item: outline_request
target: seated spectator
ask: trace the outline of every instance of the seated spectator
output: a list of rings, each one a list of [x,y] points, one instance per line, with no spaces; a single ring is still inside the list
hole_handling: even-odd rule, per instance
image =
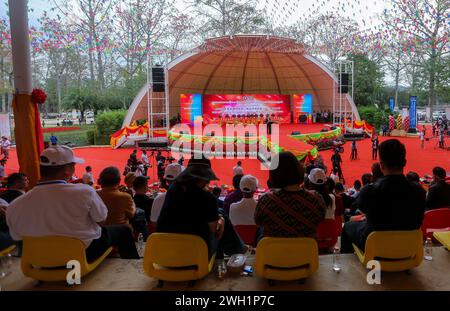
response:
[[[222,192],[222,189],[219,187],[214,187],[212,190],[212,194],[216,197],[217,203],[219,209],[223,209],[223,201],[219,199]]]
[[[311,190],[315,192],[324,200],[326,207],[325,219],[335,219],[335,213],[336,207],[335,202],[335,198],[334,194],[330,193],[326,184],[327,182],[327,178],[325,173],[322,169],[316,168],[309,173],[307,181],[306,179],[305,184],[309,190]]]
[[[379,179],[384,176],[382,171],[381,170],[380,163],[378,162],[373,164],[371,168],[372,176],[372,183],[374,183]]]
[[[130,220],[135,216],[136,210],[132,197],[130,195],[119,190],[120,178],[120,171],[115,167],[107,167],[100,173],[99,180],[99,184],[102,188],[98,192],[99,195],[108,209],[108,215],[103,225],[112,225],[121,224],[130,225]]]
[[[368,173],[366,173],[362,175],[361,179],[362,183],[362,187],[363,187],[372,183],[372,174]]]
[[[92,186],[94,185],[94,180],[92,172],[92,167],[90,166],[86,166],[85,170],[86,170],[85,174],[82,177],[83,184],[86,184]]]
[[[11,236],[14,240],[19,241],[25,236],[39,237],[46,236],[66,236],[80,239],[86,245],[86,253],[89,263],[103,254],[109,246],[117,246],[121,257],[127,259],[135,259],[139,258],[132,236],[130,228],[121,225],[101,227],[97,224],[106,220],[108,211],[105,205],[94,189],[85,185],[68,183],[75,170],[76,163],[84,163],[82,159],[75,158],[72,150],[65,146],[54,146],[43,151],[40,157],[40,168],[41,180],[34,188],[11,203],[6,212],[6,217]]]
[[[366,221],[352,222],[345,223],[341,238],[341,253],[353,253],[352,242],[364,251],[366,240],[369,234],[374,231],[409,230],[417,230],[422,224],[425,207],[425,192],[418,184],[409,182],[403,174],[403,170],[406,163],[406,150],[404,145],[397,139],[391,139],[385,141],[379,145],[380,164],[384,177],[380,178],[375,184],[368,185],[362,189],[361,193],[357,199],[359,208],[366,216]]]
[[[433,180],[429,188],[428,193],[426,199],[426,206],[427,210],[435,209],[445,207],[450,207],[450,186],[445,180],[446,176],[446,172],[443,168],[439,167],[435,167],[433,170]]]
[[[420,184],[420,176],[415,172],[411,171],[406,174],[406,179],[411,182],[416,182],[414,183]]]
[[[340,194],[343,192],[343,188],[342,184],[339,183],[335,184],[335,182],[329,177],[328,179],[327,177],[326,185],[327,189],[330,194],[334,195],[335,199],[335,216],[334,218],[343,216],[345,209],[342,195]],[[336,189],[338,184],[341,186],[339,186],[342,191],[338,193]]]
[[[20,196],[24,194],[29,185],[29,181],[27,176],[25,174],[21,173],[13,173],[8,176],[6,186],[7,186],[7,190],[0,195],[0,199],[4,200],[8,203],[10,203]]]
[[[230,193],[225,197],[223,207],[225,215],[229,215],[229,211],[231,204],[238,202],[243,198],[243,195],[240,189],[240,182],[243,175],[239,174],[234,176],[232,181],[234,190],[232,193]]]
[[[0,179],[3,179],[6,175],[5,170],[5,166],[7,161],[6,158],[4,158],[0,160]]]
[[[232,171],[233,175],[233,177],[237,175],[244,175],[244,171],[242,165],[242,161],[238,161],[236,166],[234,166]]]
[[[8,247],[16,243],[14,241],[10,236],[9,229],[6,222],[6,211],[8,207],[8,202],[3,199],[0,199],[0,250],[6,249]]]
[[[119,190],[123,192],[125,192],[129,194],[133,197],[134,196],[134,192],[133,185],[135,178],[137,177],[135,173],[134,172],[130,172],[128,173],[127,173],[124,179],[125,186],[119,186]]]
[[[360,192],[362,186],[361,181],[357,180],[355,180],[354,183],[353,188],[349,189],[349,191],[348,192],[351,197],[355,199],[357,198]]]
[[[133,187],[135,194],[133,198],[136,208],[142,209],[145,213],[145,217],[147,222],[151,221],[150,220],[151,211],[153,203],[153,198],[147,195],[149,190],[148,183],[148,176],[139,176],[135,178],[133,183]]]
[[[255,225],[254,216],[257,202],[254,198],[254,193],[256,192],[258,185],[258,180],[254,176],[250,175],[244,175],[240,182],[240,189],[243,194],[242,200],[236,203],[231,204],[230,209],[230,220],[233,225]]]
[[[178,176],[175,183],[171,185],[167,193],[157,224],[157,232],[183,233],[197,235],[204,239],[208,247],[209,257],[217,252],[217,258],[223,258],[223,254],[229,254],[244,253],[246,249],[230,222],[227,218],[220,215],[217,206],[216,199],[210,192],[205,190],[206,187],[210,181],[218,179],[211,168],[210,160],[205,158],[199,159],[192,158],[189,162],[187,168],[181,173]]]
[[[317,228],[325,216],[326,208],[323,199],[300,187],[304,180],[304,170],[292,153],[288,152],[281,152],[274,157],[273,163],[278,163],[277,166],[269,171],[270,184],[275,188],[263,195],[258,202],[255,211],[255,223],[260,226],[263,226],[263,236],[278,237],[315,237]]]
[[[163,177],[164,181],[164,185],[165,183],[168,190],[177,177],[182,171],[182,166],[178,163],[172,163],[166,167]],[[150,221],[156,225],[160,214],[161,209],[164,203],[166,195],[166,192],[159,193],[154,200],[151,211]]]

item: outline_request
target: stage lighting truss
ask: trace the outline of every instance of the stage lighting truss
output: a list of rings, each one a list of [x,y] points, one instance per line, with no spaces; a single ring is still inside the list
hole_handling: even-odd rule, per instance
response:
[[[168,87],[169,73],[168,68],[169,56],[161,53],[155,54],[149,53],[147,56],[147,116],[149,127],[149,136],[148,140],[154,142],[168,141],[168,137],[167,135],[170,126],[169,113],[169,91]],[[162,82],[155,80],[152,69],[158,67],[164,69],[164,81]],[[153,87],[162,87],[162,83],[164,87],[164,92],[155,92]],[[159,132],[165,130],[166,136],[159,135],[155,136],[155,132]]]
[[[354,97],[354,65],[353,61],[345,60],[338,60],[335,65],[334,72],[337,80],[333,80],[333,124],[343,124],[348,115],[351,113],[351,120],[353,124],[355,117],[355,111],[351,110],[350,112],[348,109],[348,105],[346,104],[345,97],[350,96],[352,101]],[[346,75],[346,79],[342,78]]]

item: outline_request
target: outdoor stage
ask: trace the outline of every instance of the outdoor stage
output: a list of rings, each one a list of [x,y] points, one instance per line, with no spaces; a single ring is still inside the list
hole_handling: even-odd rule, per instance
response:
[[[440,166],[450,172],[450,152],[440,149],[435,148],[436,142],[436,138],[426,142],[423,151],[420,147],[420,140],[416,137],[402,137],[397,138],[406,145],[407,153],[407,162],[405,173],[409,171],[415,171],[421,176],[431,173],[433,167]],[[84,172],[84,168],[87,164],[93,167],[95,179],[97,178],[101,170],[109,166],[116,166],[122,171],[132,149],[119,149],[115,150],[109,147],[93,147],[79,148],[75,149],[76,155],[85,159],[86,163],[82,165],[77,165],[76,172],[77,176],[81,177]],[[347,184],[351,185],[355,179],[360,179],[362,174],[369,172],[372,164],[374,162],[371,158],[371,143],[370,139],[366,139],[357,142],[359,159],[352,161],[350,159],[350,143],[347,142],[344,147],[345,151],[342,155],[343,161],[343,171]],[[308,133],[319,132],[324,126],[324,124],[301,125],[293,124],[281,125],[280,146],[292,149],[310,148],[310,146],[289,137],[292,131],[298,131],[302,133]],[[212,166],[217,175],[221,180],[216,183],[220,185],[224,184],[231,185],[232,177],[232,167],[236,165],[237,159],[212,159]],[[242,160],[245,173],[254,175],[258,178],[263,187],[266,187],[266,182],[268,178],[268,171],[262,169],[261,162],[255,159],[246,159]],[[10,154],[10,159],[6,166],[6,173],[9,174],[19,170],[15,149],[13,148]],[[327,167],[331,167],[330,159],[332,154],[331,150],[318,152],[323,156]],[[157,181],[156,171],[155,166],[148,172],[152,182]],[[388,138],[380,136],[380,143]],[[431,129],[426,132],[431,134]]]

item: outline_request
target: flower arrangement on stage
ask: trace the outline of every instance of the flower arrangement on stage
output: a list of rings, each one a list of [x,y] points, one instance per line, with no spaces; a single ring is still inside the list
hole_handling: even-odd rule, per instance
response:
[[[47,98],[47,94],[43,90],[39,88],[34,88],[31,94],[31,101],[35,104],[44,104]]]
[[[406,116],[403,121],[403,129],[406,131],[410,130],[409,129],[410,121],[409,116]]]

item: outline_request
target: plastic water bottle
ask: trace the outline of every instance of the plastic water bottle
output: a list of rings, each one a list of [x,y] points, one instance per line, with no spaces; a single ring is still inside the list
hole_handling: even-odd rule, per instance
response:
[[[140,257],[143,257],[144,253],[144,247],[145,243],[144,242],[144,238],[142,233],[139,233],[137,241],[137,245],[138,251]]]
[[[338,274],[341,270],[340,255],[340,251],[339,247],[334,247],[333,254],[333,263],[332,267],[333,271],[337,272]]]
[[[424,259],[427,260],[431,261],[432,259],[432,250],[433,244],[431,238],[427,238],[425,242],[424,251]]]
[[[225,277],[227,272],[227,268],[224,260],[218,260],[217,263],[217,277],[221,280],[223,280]]]

